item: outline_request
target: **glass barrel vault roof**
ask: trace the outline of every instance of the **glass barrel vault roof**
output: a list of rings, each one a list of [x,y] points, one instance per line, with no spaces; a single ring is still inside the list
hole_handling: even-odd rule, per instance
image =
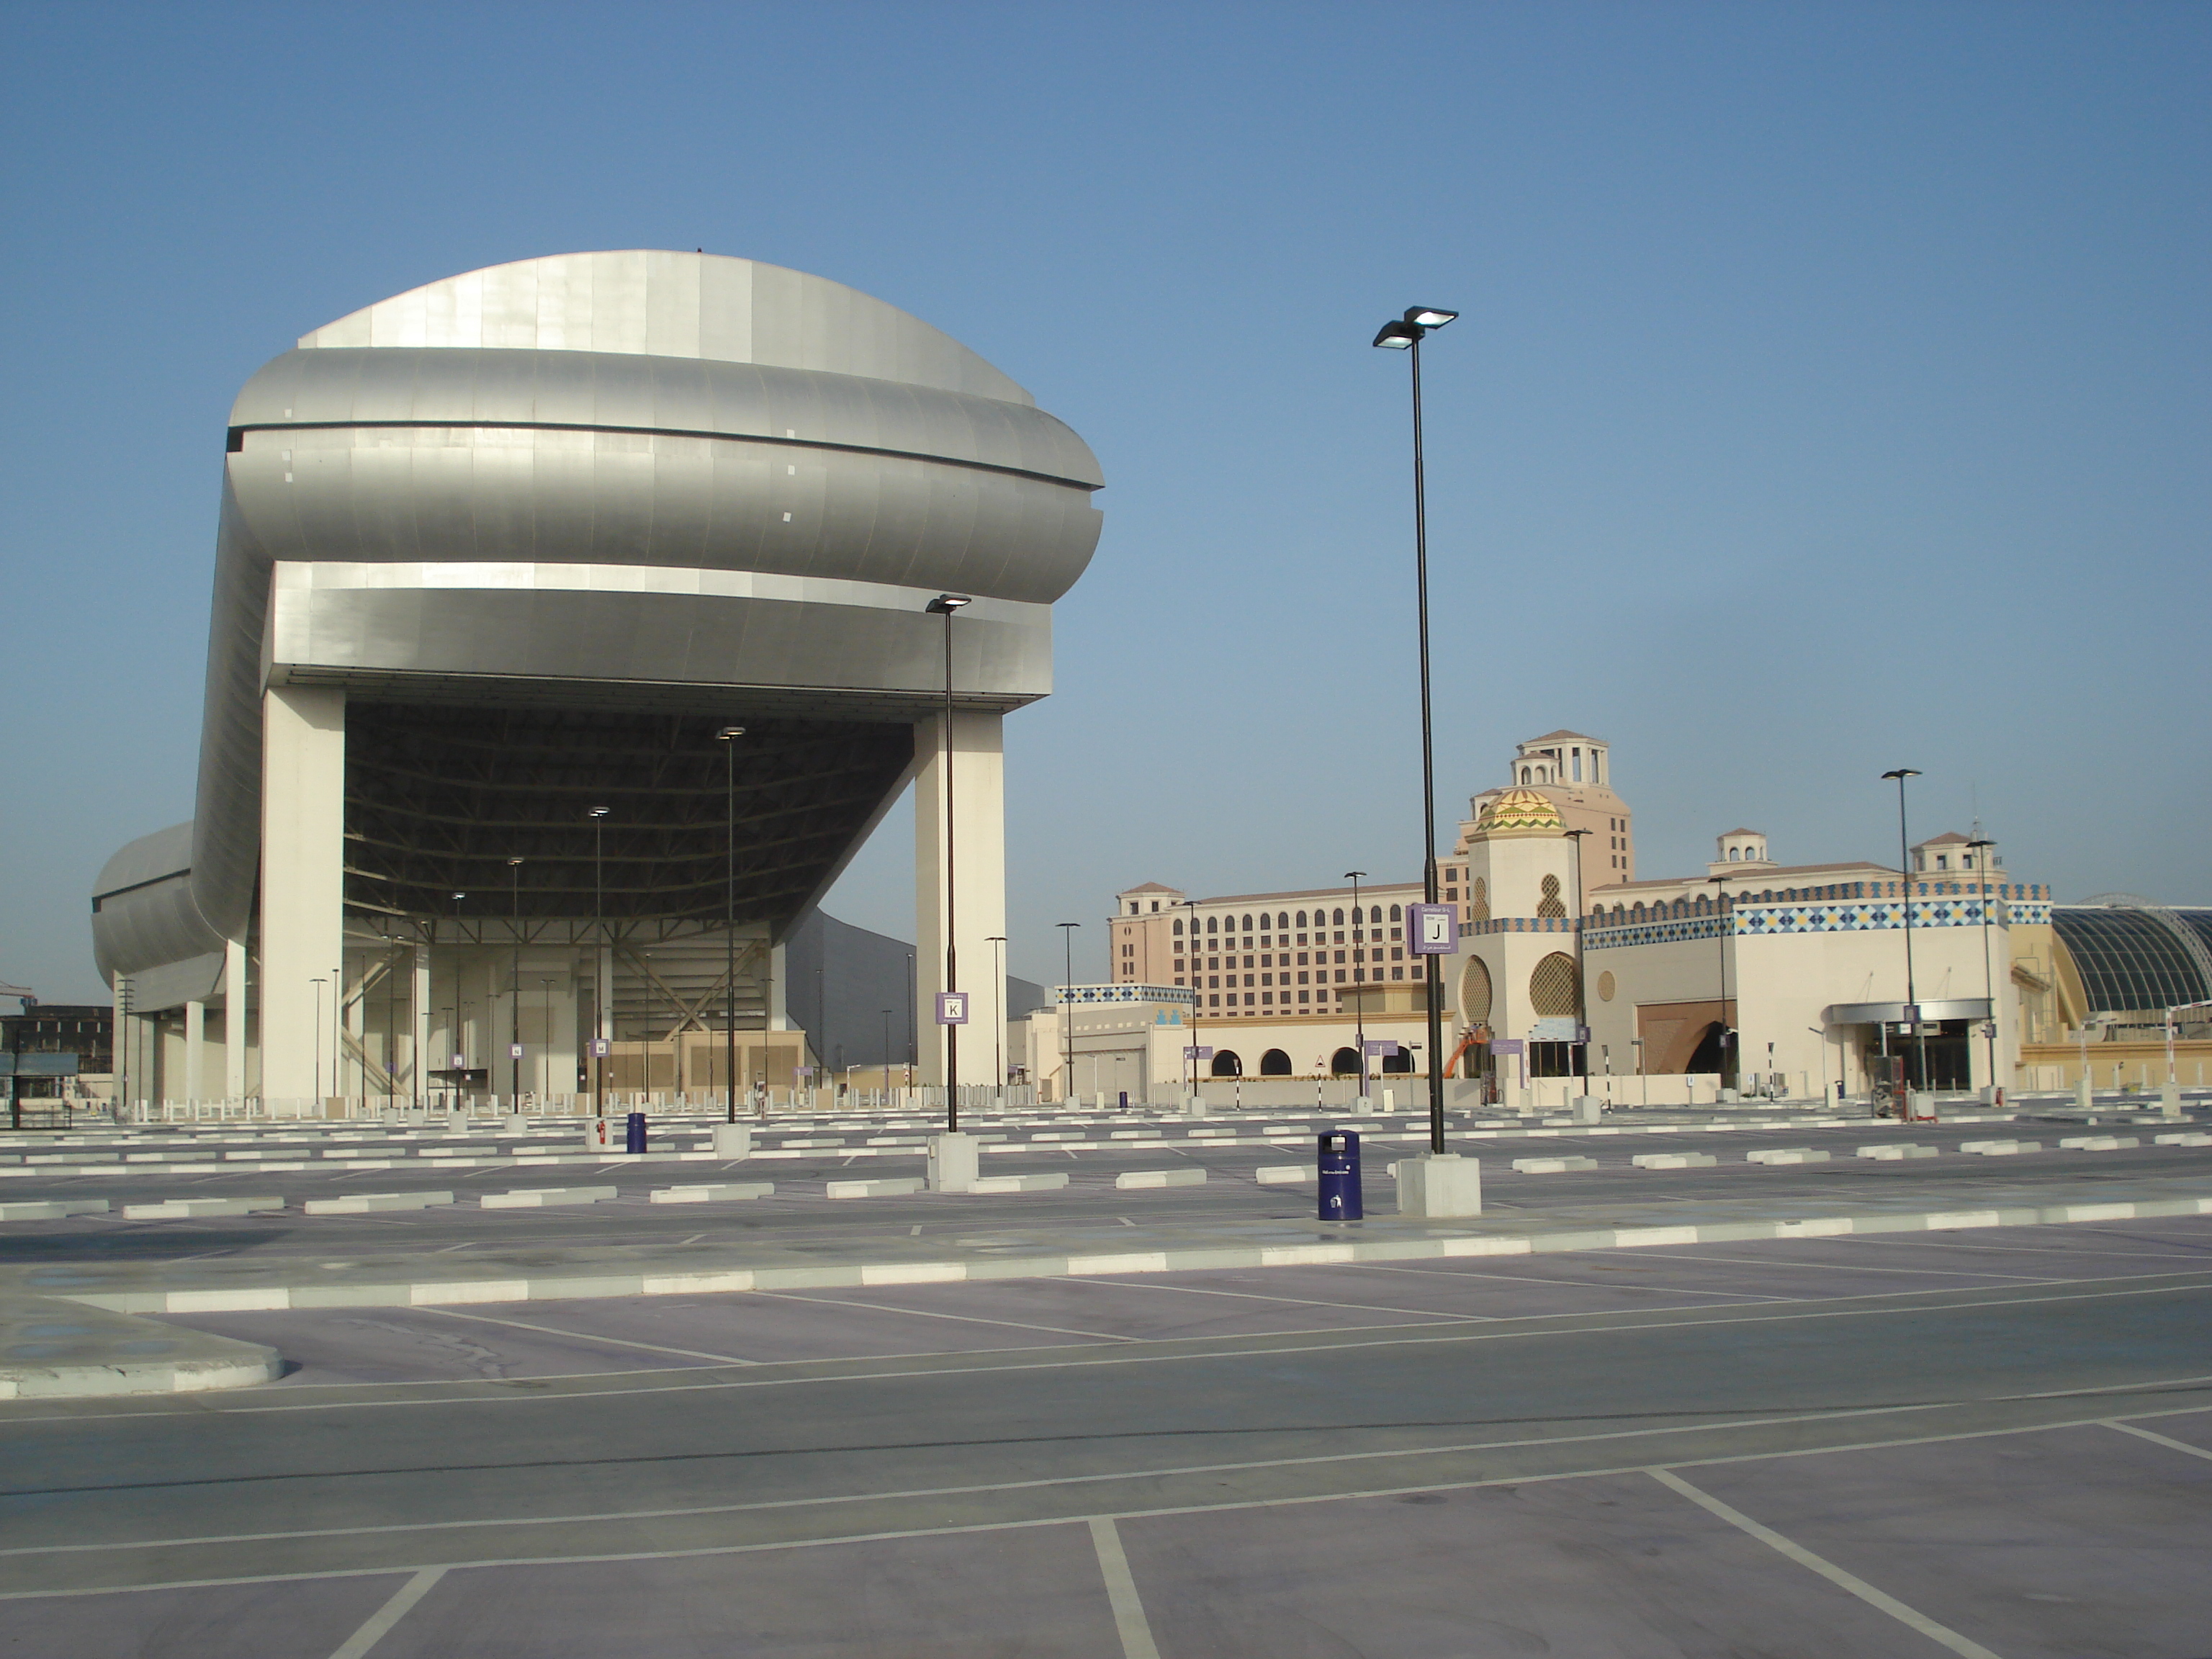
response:
[[[2052,923],[2081,974],[2092,1012],[2100,1013],[2161,1009],[2212,997],[2212,989],[2182,941],[2154,914],[2126,908],[2061,907],[2052,908]],[[2212,909],[2174,912],[2178,921],[2212,945]]]

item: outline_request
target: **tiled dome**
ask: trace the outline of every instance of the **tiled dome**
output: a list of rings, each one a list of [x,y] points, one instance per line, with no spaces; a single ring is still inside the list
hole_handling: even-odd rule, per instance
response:
[[[1548,798],[1529,788],[1510,788],[1482,808],[1474,832],[1478,838],[1496,835],[1558,835],[1565,832],[1565,823],[1558,809]]]

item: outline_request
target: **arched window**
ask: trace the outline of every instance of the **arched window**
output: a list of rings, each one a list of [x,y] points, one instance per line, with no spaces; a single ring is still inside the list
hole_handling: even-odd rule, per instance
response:
[[[1530,769],[1524,767],[1521,769],[1520,781],[1524,785],[1530,783],[1532,780]]]
[[[1371,924],[1379,924],[1382,920],[1382,908],[1379,906],[1370,907],[1369,920]]]
[[[1173,931],[1175,935],[1181,936],[1184,932],[1183,922],[1180,917],[1174,921]]]
[[[1531,975],[1529,985],[1530,1006],[1539,1017],[1553,1018],[1574,1015],[1577,1012],[1576,969],[1572,957],[1555,951],[1540,960]]]
[[[1631,921],[1639,924],[1647,921],[1649,913],[1644,902],[1638,899],[1631,912]]]
[[[1308,927],[1307,912],[1301,911],[1297,914],[1296,926],[1299,928],[1303,929]]]
[[[1276,927],[1279,932],[1289,927],[1291,924],[1288,913],[1278,913],[1276,920]]]
[[[1736,861],[1740,857],[1740,848],[1732,847],[1728,849],[1728,861]]]
[[[1266,1051],[1261,1060],[1260,1074],[1264,1077],[1287,1077],[1292,1074],[1291,1060],[1285,1052],[1279,1048]]]
[[[1345,917],[1342,908],[1338,908],[1334,912],[1334,925],[1341,926],[1344,922]]]
[[[1486,1022],[1491,1016],[1492,1000],[1492,985],[1488,969],[1480,958],[1470,957],[1463,970],[1459,989],[1459,1016],[1462,1024],[1474,1026]]]
[[[1243,1075],[1242,1060],[1234,1050],[1218,1049],[1212,1061],[1211,1074],[1218,1078],[1238,1078]]]
[[[1620,903],[1617,902],[1613,908],[1613,921],[1617,925],[1622,922],[1626,918],[1626,912],[1625,907]]]
[[[1402,921],[1401,906],[1394,903],[1389,908],[1389,921],[1395,923]]]
[[[1360,1073],[1360,1056],[1358,1051],[1349,1046],[1338,1048],[1332,1058],[1330,1066],[1332,1074],[1335,1076],[1355,1076]]]
[[[1491,913],[1487,897],[1486,878],[1474,878],[1471,890],[1471,920],[1478,921],[1488,920]]]
[[[1212,934],[1218,932],[1218,918],[1210,916],[1206,919],[1206,930],[1207,933]]]
[[[1541,880],[1540,902],[1536,910],[1539,917],[1563,919],[1565,915],[1564,904],[1560,897],[1560,881],[1555,874],[1546,874]]]

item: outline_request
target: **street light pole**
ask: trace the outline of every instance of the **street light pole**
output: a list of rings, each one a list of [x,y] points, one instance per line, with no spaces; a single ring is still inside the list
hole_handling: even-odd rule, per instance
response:
[[[1368,1092],[1367,1059],[1364,1026],[1364,992],[1355,990],[1355,1015],[1356,1046],[1358,1057],[1359,1077],[1358,1097],[1364,1099]],[[1353,899],[1354,941],[1361,941],[1364,925],[1364,914],[1361,905],[1359,881],[1367,872],[1360,870],[1344,872],[1351,884]]]
[[[726,747],[726,972],[725,975],[726,1054],[726,1119],[729,1123],[736,1123],[737,1052],[735,1012],[736,967],[734,870],[735,860],[734,768],[735,740],[745,734],[745,727],[732,725],[720,729],[716,737]]]
[[[1707,877],[1707,882],[1715,886],[1714,911],[1719,980],[1718,1023],[1719,1031],[1720,1087],[1730,1087],[1733,1026],[1729,1012],[1728,981],[1728,919],[1729,909],[1725,885],[1729,878],[1723,874]]]
[[[514,1111],[520,1111],[522,1063],[519,1024],[520,993],[520,943],[519,872],[525,860],[520,857],[510,857],[507,861],[510,872],[511,905],[511,943],[510,1060],[511,1105]]]
[[[1188,912],[1188,980],[1193,996],[1188,1048],[1191,1074],[1190,1094],[1195,1097],[1200,1095],[1199,1058],[1200,1018],[1203,999],[1200,994],[1200,978],[1198,969],[1198,922],[1196,901],[1187,899],[1180,902]]]
[[[1054,924],[1063,931],[1064,953],[1064,980],[1062,988],[1062,1011],[1064,1063],[1062,1092],[1063,1103],[1073,1095],[1073,1082],[1072,1001],[1069,996],[1073,983],[1072,965],[1072,931],[1082,926],[1078,921],[1063,921]]]
[[[310,981],[314,987],[315,1006],[314,1042],[314,1086],[319,1103],[322,1100],[321,1047],[322,988],[325,980],[316,976]]]
[[[600,963],[612,955],[605,932],[603,880],[603,824],[611,810],[603,805],[587,809],[594,833],[594,939],[595,1022],[594,1039],[608,1026],[606,1004],[607,987],[599,981],[610,976],[600,972]],[[605,1118],[604,1064],[595,1039],[590,1054],[596,1118]]]
[[[1377,347],[1408,350],[1411,366],[1419,690],[1423,772],[1424,902],[1436,904],[1439,896],[1435,822],[1431,690],[1425,526],[1425,495],[1420,345],[1426,334],[1455,320],[1457,312],[1416,306],[1379,331],[1372,343]],[[1431,1150],[1435,1155],[1444,1152],[1440,960],[1437,955],[1424,952],[1427,1013]]]
[[[994,945],[994,977],[993,992],[994,1052],[994,1087],[1003,1091],[1006,1082],[1003,1052],[1005,1027],[1004,1006],[1006,979],[1004,963],[1004,948],[1007,942],[1006,936],[988,936],[986,942]],[[1001,1097],[1000,1109],[1005,1107]]]
[[[1574,848],[1573,878],[1572,940],[1575,970],[1575,1015],[1581,1053],[1580,1075],[1585,1079],[1585,1093],[1589,1073],[1587,1036],[1586,968],[1583,946],[1584,921],[1581,906],[1583,896],[1583,839],[1594,832],[1588,830],[1571,830],[1565,832]]]
[[[1905,791],[1906,779],[1922,775],[1917,769],[1901,768],[1882,773],[1884,781],[1895,780],[1898,788],[1903,929],[1907,985],[1905,1004],[1906,1015],[1915,1036],[1919,1086],[1925,1090],[1933,1086],[1927,1068],[1924,1024],[1920,1018],[1915,985],[1911,935],[1912,875],[1911,866]],[[1905,1115],[1909,1121],[1912,1114],[1911,1090],[1908,1086]]]
[[[1968,850],[1977,855],[1976,869],[1978,881],[1985,976],[1985,1016],[1984,1032],[1987,1046],[1989,1082],[1992,1091],[1999,1089],[1997,1054],[1997,1020],[1994,993],[1994,976],[1990,947],[1991,902],[1988,853],[1996,845],[1993,841],[1978,836],[1967,842]]]
[[[941,990],[951,994],[957,990],[954,793],[954,709],[952,663],[952,618],[957,611],[972,602],[967,596],[942,592],[927,605],[927,611],[944,617],[944,728],[943,760],[945,776],[945,977]],[[943,1022],[948,1133],[958,1133],[957,1023]]]

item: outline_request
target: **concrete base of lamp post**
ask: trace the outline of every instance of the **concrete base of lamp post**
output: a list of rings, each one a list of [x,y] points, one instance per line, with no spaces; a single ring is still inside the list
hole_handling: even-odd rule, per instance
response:
[[[2077,1109],[2086,1112],[2094,1109],[2094,1094],[2092,1083],[2086,1075],[2077,1084],[2075,1091],[2075,1103]]]
[[[716,1157],[729,1158],[745,1158],[750,1157],[752,1150],[753,1131],[751,1125],[726,1122],[714,1125],[712,1149]]]
[[[1210,1116],[1210,1109],[1201,1093],[1193,1093],[1187,1096],[1183,1103],[1183,1112],[1188,1117],[1202,1119]]]
[[[2179,1119],[2182,1115],[2182,1103],[2178,1083],[2169,1081],[2161,1085],[2159,1097],[2161,1113],[2168,1118]]]
[[[927,1179],[927,1189],[937,1192],[965,1193],[972,1191],[978,1177],[981,1143],[974,1135],[963,1133],[946,1133],[930,1137],[928,1143]]]
[[[1400,1215],[1410,1218],[1438,1218],[1480,1215],[1482,1210],[1480,1160],[1455,1154],[1429,1154],[1398,1161],[1395,1167]]]
[[[1605,1102],[1600,1097],[1584,1095],[1575,1097],[1571,1103],[1570,1113],[1574,1123],[1595,1125],[1600,1123]]]

